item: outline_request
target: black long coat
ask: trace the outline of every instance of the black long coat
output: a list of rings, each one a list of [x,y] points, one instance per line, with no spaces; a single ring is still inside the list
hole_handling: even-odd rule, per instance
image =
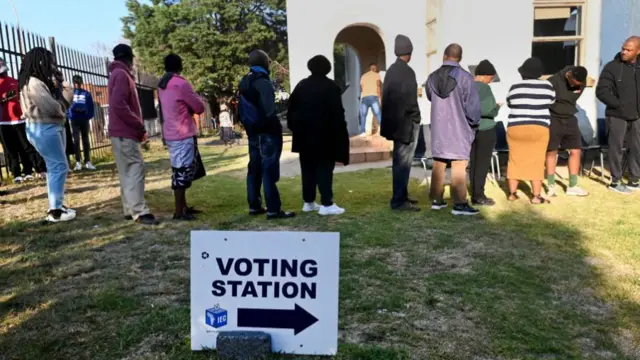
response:
[[[289,102],[287,117],[287,124],[293,135],[292,152],[308,155],[317,159],[339,162],[347,165],[349,161],[349,139],[346,120],[339,86],[332,80],[325,76],[313,75],[300,82],[292,93]]]

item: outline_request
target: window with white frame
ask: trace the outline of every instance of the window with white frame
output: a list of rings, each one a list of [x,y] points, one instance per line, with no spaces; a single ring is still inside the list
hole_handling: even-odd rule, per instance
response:
[[[532,46],[532,56],[540,59],[544,65],[545,75],[552,75],[570,65],[582,65],[584,46],[584,20],[585,1],[551,1],[536,1],[535,6],[533,30],[534,34]]]

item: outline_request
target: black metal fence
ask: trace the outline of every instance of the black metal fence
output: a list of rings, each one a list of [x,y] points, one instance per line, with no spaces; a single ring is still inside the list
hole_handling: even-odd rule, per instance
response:
[[[7,24],[0,23],[0,57],[4,59],[8,68],[8,75],[17,79],[23,56],[34,47],[43,47],[49,49],[54,54],[59,68],[62,72],[66,81],[71,82],[73,75],[79,75],[83,78],[84,88],[92,94],[95,105],[95,117],[90,123],[90,137],[92,158],[104,158],[111,154],[110,140],[107,133],[108,125],[108,93],[107,89],[109,60],[107,58],[88,54],[57,43],[53,37],[47,38]],[[156,89],[157,80],[155,76],[138,72],[136,76],[137,89],[141,104],[144,119],[150,136],[156,136],[160,134],[160,128],[157,124]],[[3,156],[0,156],[0,180],[8,175],[6,150],[2,147]]]

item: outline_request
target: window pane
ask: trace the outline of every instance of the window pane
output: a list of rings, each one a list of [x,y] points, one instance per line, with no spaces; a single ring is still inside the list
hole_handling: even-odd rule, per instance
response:
[[[581,35],[580,31],[581,27],[581,6],[576,7],[542,8],[535,8],[534,31],[534,36],[537,37],[562,36],[576,36]]]
[[[578,65],[579,41],[563,41],[559,42],[532,43],[532,56],[540,59],[544,65],[545,74],[554,74],[558,72],[568,65]]]

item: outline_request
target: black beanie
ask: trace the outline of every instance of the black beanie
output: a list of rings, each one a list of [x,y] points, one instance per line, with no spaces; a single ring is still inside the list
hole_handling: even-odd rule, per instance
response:
[[[581,66],[576,66],[570,70],[572,75],[574,79],[581,83],[585,83],[587,79],[588,72],[587,69]]]
[[[522,77],[526,79],[538,79],[542,76],[544,72],[544,68],[542,63],[540,59],[533,57],[526,60],[523,64],[518,70]]]
[[[497,72],[494,66],[490,61],[486,60],[482,60],[477,66],[475,70],[475,75],[478,76],[494,76],[498,73]]]
[[[252,66],[258,66],[262,67],[266,70],[268,70],[270,61],[269,57],[264,51],[260,50],[253,50],[249,55],[249,65]]]
[[[316,55],[308,61],[307,67],[313,75],[319,75],[326,76],[330,72],[332,68],[331,63],[325,56],[321,55]]]
[[[408,55],[412,54],[413,50],[413,46],[411,41],[407,36],[403,35],[397,35],[395,39],[395,55],[399,57],[400,56]]]

